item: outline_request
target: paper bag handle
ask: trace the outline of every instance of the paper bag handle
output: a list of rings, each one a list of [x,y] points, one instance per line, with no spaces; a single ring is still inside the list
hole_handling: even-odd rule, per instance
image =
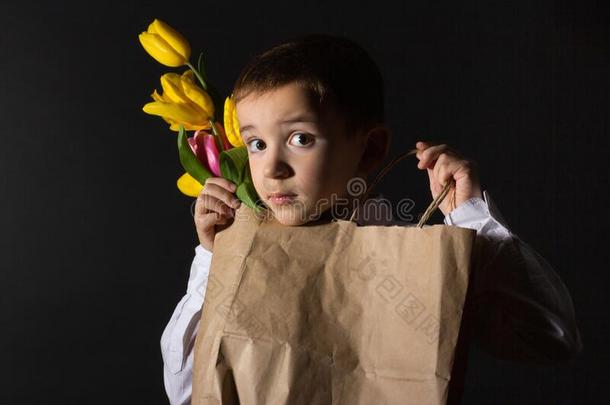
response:
[[[368,196],[374,188],[387,173],[391,169],[400,161],[409,156],[417,153],[418,149],[413,149],[397,156],[380,171],[366,191],[359,199],[359,203],[351,216],[350,221],[353,220],[356,213],[362,202],[365,201]],[[442,202],[450,190],[455,185],[452,178],[444,187],[442,191],[429,205],[420,219],[417,226],[421,229],[423,226]],[[452,206],[455,206],[455,193],[452,194]]]

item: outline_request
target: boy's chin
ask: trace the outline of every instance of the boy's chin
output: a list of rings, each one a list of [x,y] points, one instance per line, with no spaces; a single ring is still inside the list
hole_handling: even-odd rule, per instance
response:
[[[332,218],[330,210],[326,210],[322,213],[318,212],[312,212],[295,209],[290,209],[282,208],[272,210],[274,220],[278,223],[288,226],[296,226],[308,224],[312,224],[318,221],[326,221]]]
[[[273,217],[275,221],[283,225],[288,226],[296,226],[303,225],[315,220],[319,219],[319,215],[316,216],[315,213],[310,213],[306,210],[298,209],[294,207],[276,208],[272,209]]]
[[[282,209],[280,210],[273,210],[273,216],[276,221],[281,224],[287,226],[297,226],[302,225],[309,222],[305,217],[298,212],[291,210]]]

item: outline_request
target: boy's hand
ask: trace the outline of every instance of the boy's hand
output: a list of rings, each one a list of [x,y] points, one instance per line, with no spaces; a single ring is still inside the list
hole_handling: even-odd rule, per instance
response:
[[[482,198],[482,195],[476,163],[463,157],[456,151],[444,144],[436,145],[431,142],[424,142],[420,141],[415,144],[418,151],[415,156],[419,159],[418,168],[422,170],[427,169],[430,182],[430,188],[433,199],[443,190],[443,186],[452,178],[455,182],[455,187],[446,195],[439,207],[445,216],[462,203],[473,197],[477,197]]]
[[[214,238],[217,231],[217,226],[228,224],[234,216],[234,209],[238,208],[241,203],[233,194],[237,187],[230,181],[220,177],[211,177],[206,180],[203,189],[199,195],[196,202],[194,218],[195,223],[200,244],[206,249],[211,252],[213,248]]]

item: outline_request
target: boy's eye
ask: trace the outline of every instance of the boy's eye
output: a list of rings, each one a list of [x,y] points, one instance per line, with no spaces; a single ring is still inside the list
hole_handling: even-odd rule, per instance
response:
[[[312,142],[313,142],[313,138],[307,134],[303,133],[297,133],[290,139],[290,143],[296,146],[306,146]]]
[[[259,139],[255,139],[249,142],[248,143],[248,148],[250,152],[257,152],[262,150],[266,147],[265,142]]]
[[[293,146],[303,147],[307,146],[313,142],[314,138],[308,134],[304,133],[297,133],[291,137],[289,141]],[[253,153],[263,151],[266,147],[265,142],[259,139],[254,139],[247,142],[247,146],[249,151]]]

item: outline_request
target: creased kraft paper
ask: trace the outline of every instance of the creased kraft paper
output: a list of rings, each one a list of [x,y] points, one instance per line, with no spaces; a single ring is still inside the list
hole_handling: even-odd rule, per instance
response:
[[[361,226],[344,220],[293,227],[263,221],[242,204],[232,225],[217,234],[199,330],[195,344],[192,403],[196,404],[320,404],[345,405],[368,404],[445,404],[469,279],[471,255],[475,230],[442,225],[421,228],[398,226]]]

